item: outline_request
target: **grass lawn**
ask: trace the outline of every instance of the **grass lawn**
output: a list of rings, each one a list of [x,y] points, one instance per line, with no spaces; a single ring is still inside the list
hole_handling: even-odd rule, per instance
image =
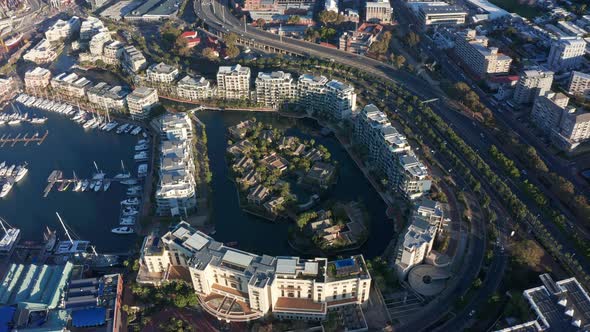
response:
[[[517,1],[513,0],[490,0],[488,1],[510,12],[516,13],[526,18],[531,19],[535,18],[535,17],[543,15],[545,12],[539,8],[522,4]]]

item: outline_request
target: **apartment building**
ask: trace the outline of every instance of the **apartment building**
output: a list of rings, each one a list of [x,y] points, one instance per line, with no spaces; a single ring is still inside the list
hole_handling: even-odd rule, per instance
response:
[[[294,91],[293,80],[290,73],[286,73],[282,71],[277,71],[273,72],[259,72],[255,81],[256,97],[257,102],[265,105],[266,106],[271,106],[277,108],[287,101],[293,99]]]
[[[560,122],[559,127],[554,129],[552,138],[555,145],[565,151],[571,151],[581,144],[590,140],[590,112],[579,109],[570,108],[563,111]]]
[[[51,76],[51,72],[47,69],[41,67],[37,67],[29,70],[25,73],[24,80],[25,86],[27,90],[35,91],[39,91],[46,88],[50,85]]]
[[[56,23],[51,26],[45,33],[46,39],[50,42],[58,42],[65,39],[69,38],[76,32],[80,29],[80,20],[77,16],[73,16],[67,21],[58,19]]]
[[[443,4],[434,4],[426,3],[419,6],[417,18],[422,22],[424,27],[443,25],[458,25],[465,24],[468,12],[460,6]]]
[[[89,41],[95,34],[102,32],[107,32],[108,30],[104,25],[101,20],[95,17],[90,16],[80,24],[80,41],[85,42]]]
[[[365,21],[373,23],[390,24],[392,21],[393,10],[389,2],[385,0],[377,0],[373,1],[367,1],[365,9]]]
[[[580,72],[576,71],[572,71],[569,82],[568,89],[568,93],[575,96],[586,96],[590,97],[590,74]]]
[[[151,65],[146,71],[146,75],[148,80],[153,83],[162,84],[170,84],[174,82],[179,73],[178,68],[168,65],[162,62]]]
[[[556,71],[561,71],[578,68],[582,63],[586,47],[586,41],[579,37],[563,37],[553,41],[547,61],[549,67]]]
[[[17,86],[16,81],[13,77],[9,77],[3,78],[0,77],[0,101],[3,101],[9,99],[17,90]]]
[[[67,73],[65,72],[58,75],[51,79],[50,84],[53,90],[63,96],[80,99],[86,97],[86,91],[91,85],[91,81],[83,77],[78,76],[76,73]]]
[[[510,57],[499,52],[498,48],[488,46],[489,40],[486,36],[477,36],[476,30],[469,30],[463,35],[457,36],[455,43],[455,53],[470,69],[475,74],[481,77],[488,75],[508,74],[512,60]]]
[[[148,118],[150,114],[153,107],[157,105],[159,100],[157,90],[147,87],[138,87],[126,96],[127,106],[129,110],[131,117],[135,120],[144,120]]]
[[[531,118],[536,125],[543,130],[546,134],[550,134],[553,129],[558,127],[560,123],[562,114],[569,102],[569,98],[562,93],[556,93],[550,91],[536,98],[531,114]]]
[[[121,62],[123,66],[134,73],[136,73],[141,70],[144,69],[147,64],[147,62],[143,54],[132,45],[128,45],[123,48],[122,55],[122,60]]]
[[[330,118],[334,120],[340,121],[351,118],[356,109],[356,93],[353,86],[334,80],[333,80],[325,84],[325,100],[323,114],[326,114]]]
[[[391,124],[386,115],[374,105],[370,104],[364,107],[355,120],[353,138],[354,143],[367,149],[367,163],[387,181],[387,185],[390,191],[399,193],[410,199],[418,198],[430,190],[432,180],[427,168],[419,161],[412,151],[405,136],[398,132]]]
[[[124,44],[119,41],[112,40],[105,43],[104,45],[102,59],[106,64],[111,65],[119,65],[122,57],[123,52]]]
[[[211,98],[214,96],[215,92],[213,88],[208,80],[201,76],[193,76],[187,75],[179,80],[177,84],[177,94],[179,98],[192,101],[199,100],[203,100]]]
[[[43,39],[23,55],[23,59],[29,61],[39,64],[51,63],[57,58],[58,54],[56,50],[47,39]]]
[[[379,24],[371,24],[363,23],[357,30],[347,31],[342,34],[339,39],[339,49],[349,52],[357,54],[365,54],[369,49],[372,44],[377,38],[381,32],[383,28],[383,26]]]
[[[546,71],[541,69],[531,69],[529,70],[525,70],[520,76],[514,91],[513,100],[519,104],[525,104],[532,103],[536,97],[545,93],[551,90],[551,86],[553,81],[554,73],[550,71]]]
[[[249,67],[244,67],[238,64],[231,66],[220,66],[217,75],[217,92],[219,98],[228,99],[245,99],[249,98],[250,90],[250,80],[251,72]]]
[[[297,98],[299,103],[305,110],[309,114],[322,109],[325,97],[325,86],[328,80],[325,76],[315,76],[311,74],[304,74],[299,76],[297,83]]]
[[[113,41],[112,40],[111,34],[108,32],[99,32],[92,37],[89,43],[89,52],[94,56],[95,56],[99,57],[103,55],[104,46],[109,42]]]
[[[440,230],[441,225],[444,218],[444,214],[440,203],[428,199],[424,199],[415,205],[413,212],[410,218],[410,222],[405,233],[402,234],[398,243],[395,267],[400,280],[404,280],[412,268],[417,265],[422,264],[431,251],[437,234]]]
[[[156,214],[160,216],[176,216],[185,215],[195,209],[197,205],[196,186],[194,171],[195,167],[193,159],[192,147],[193,127],[192,121],[187,114],[175,113],[177,114],[167,113],[158,120],[160,135],[161,135],[159,180],[156,192]]]
[[[93,104],[97,108],[102,110],[117,111],[122,111],[126,109],[127,105],[127,101],[126,97],[128,92],[120,86],[112,86],[104,82],[100,82],[87,90],[88,101]]]
[[[527,300],[530,307],[534,313],[533,320],[499,330],[494,332],[546,331],[585,331],[590,321],[590,317],[584,308],[590,307],[590,297],[583,285],[575,278],[569,278],[558,281],[554,281],[552,277],[548,274],[543,274],[539,276],[542,282],[541,286],[528,289],[523,292],[523,297]]]
[[[371,277],[362,254],[333,261],[324,258],[304,259],[297,257],[257,255],[228,247],[192,227],[185,222],[180,222],[176,227],[163,236],[159,242],[146,238],[142,251],[140,275],[165,271],[172,266],[180,266],[189,270],[194,288],[205,311],[219,319],[234,322],[255,320],[270,314],[280,319],[323,320],[330,309],[345,306],[358,306],[367,302],[370,294]],[[219,305],[226,302],[226,306]]]

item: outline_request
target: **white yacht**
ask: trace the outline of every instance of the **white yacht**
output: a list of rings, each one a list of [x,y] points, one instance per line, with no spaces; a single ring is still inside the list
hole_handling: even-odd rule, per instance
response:
[[[115,234],[130,234],[134,233],[134,232],[133,228],[127,226],[123,226],[121,227],[113,228],[111,232]]]
[[[14,180],[12,179],[8,179],[2,186],[1,190],[0,191],[0,198],[2,198],[6,197],[11,190],[14,184]]]

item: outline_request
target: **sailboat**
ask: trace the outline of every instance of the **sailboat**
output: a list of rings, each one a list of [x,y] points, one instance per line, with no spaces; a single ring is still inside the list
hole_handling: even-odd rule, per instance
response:
[[[109,187],[110,189],[111,181],[109,180],[105,180],[104,183],[103,187],[103,191],[106,191],[104,192],[108,191]]]
[[[131,175],[130,172],[126,171],[125,168],[123,161],[121,159],[122,172],[114,176],[116,177],[113,178],[118,179],[126,179],[130,178]]]
[[[46,229],[43,235],[45,246],[45,251],[47,252],[51,252],[54,248],[56,244],[57,240],[57,236],[55,231],[53,231],[48,227],[46,225]]]
[[[75,172],[73,172],[74,182],[75,180],[75,185],[73,189],[73,191],[78,192],[82,190],[83,182],[82,180],[77,179]]]
[[[105,173],[100,170],[99,169],[96,163],[97,162],[93,162],[96,170],[97,172],[93,174],[92,179],[95,180],[103,180],[105,177]]]
[[[20,239],[20,229],[15,228],[8,224],[4,219],[0,218],[0,225],[4,232],[4,234],[0,240],[0,255],[10,254]]]
[[[60,215],[56,211],[56,214],[61,225],[64,230],[65,234],[68,239],[67,241],[59,241],[55,250],[55,255],[72,255],[84,253],[87,249],[91,242],[88,241],[74,240],[71,236],[67,228]]]

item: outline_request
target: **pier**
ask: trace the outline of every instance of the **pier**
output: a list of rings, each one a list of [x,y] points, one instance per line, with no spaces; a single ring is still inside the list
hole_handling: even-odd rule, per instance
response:
[[[15,137],[11,137],[11,134],[5,134],[0,137],[0,148],[6,146],[8,143],[10,147],[14,147],[18,142],[23,142],[25,147],[32,142],[36,142],[40,146],[48,136],[48,130],[46,130],[45,134],[41,137],[38,131],[30,137],[28,132],[23,134],[21,133],[17,134]]]
[[[77,179],[63,178],[63,172],[60,170],[55,170],[50,173],[47,179],[48,183],[43,193],[43,198],[46,198],[52,190],[55,185],[65,183],[69,184],[73,184],[79,181],[90,181],[88,182],[97,181],[94,179],[89,179],[79,178]],[[141,185],[140,184],[141,179],[135,178],[121,178],[123,179],[115,178],[108,178],[104,177],[106,178],[100,179],[103,182],[108,181],[112,183],[116,183],[122,181],[133,180],[137,181],[137,185]],[[90,192],[92,190],[86,190]]]

